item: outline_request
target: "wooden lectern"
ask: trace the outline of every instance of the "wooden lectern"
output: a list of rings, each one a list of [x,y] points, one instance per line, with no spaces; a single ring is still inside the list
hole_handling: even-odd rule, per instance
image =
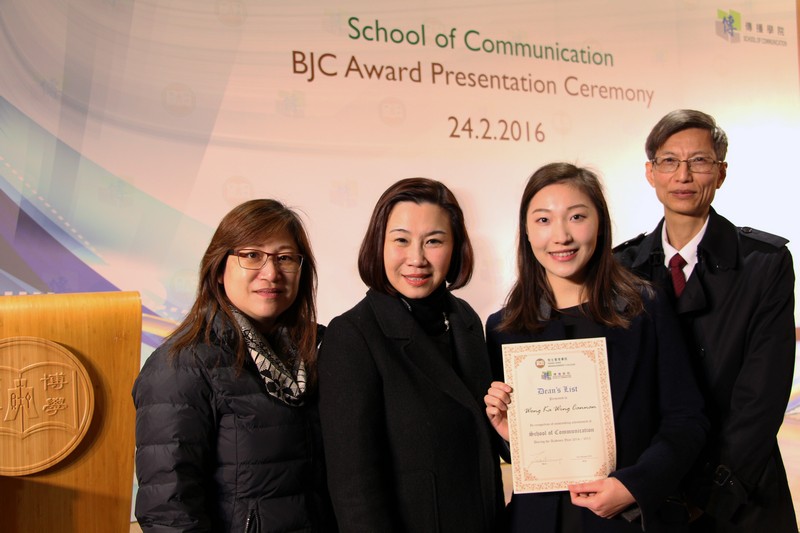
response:
[[[125,532],[129,530],[133,477],[135,412],[131,398],[131,387],[140,367],[142,311],[139,294],[134,292],[0,296],[0,532],[92,533]]]

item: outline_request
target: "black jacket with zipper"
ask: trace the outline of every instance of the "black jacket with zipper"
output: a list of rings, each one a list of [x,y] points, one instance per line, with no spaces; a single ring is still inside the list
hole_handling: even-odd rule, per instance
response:
[[[148,358],[132,389],[136,409],[136,466],[139,485],[134,512],[144,532],[321,532],[336,531],[326,488],[325,473],[316,397],[307,398],[303,407],[292,407],[269,395],[253,361],[249,357],[240,373],[235,366],[234,332],[216,319],[211,343],[183,351],[172,359],[167,356],[168,345],[161,346]]]

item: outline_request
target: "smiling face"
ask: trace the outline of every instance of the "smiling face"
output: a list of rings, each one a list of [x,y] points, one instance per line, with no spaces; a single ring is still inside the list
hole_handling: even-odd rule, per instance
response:
[[[526,227],[528,241],[535,258],[545,270],[549,282],[557,301],[569,301],[576,293],[575,289],[582,289],[586,277],[587,266],[596,249],[600,222],[598,212],[589,196],[573,186],[559,183],[544,187],[536,193],[528,204]]]
[[[405,297],[415,299],[428,296],[444,282],[449,268],[454,246],[450,219],[446,210],[436,205],[429,203],[399,202],[392,208],[387,221],[383,253],[385,273],[391,286]]]
[[[295,273],[287,273],[277,269],[272,259],[267,260],[265,265],[260,270],[250,270],[241,268],[236,255],[229,255],[220,282],[224,285],[225,293],[232,304],[240,311],[247,316],[262,333],[269,333],[275,324],[277,318],[292,305],[297,296],[302,269]],[[238,248],[253,248],[273,254],[280,252],[297,254],[298,248],[292,237],[286,232],[281,232],[262,242],[249,244]]]
[[[708,173],[691,172],[684,161],[675,172],[662,172],[655,169],[652,162],[646,162],[646,177],[651,186],[655,188],[658,199],[664,205],[665,215],[668,220],[678,217],[688,217],[704,222],[707,216],[716,191],[721,187],[726,175],[727,163],[718,164]],[[656,157],[673,157],[684,160],[696,157],[706,157],[717,160],[712,137],[709,131],[699,128],[691,128],[676,133],[669,137],[656,152]]]

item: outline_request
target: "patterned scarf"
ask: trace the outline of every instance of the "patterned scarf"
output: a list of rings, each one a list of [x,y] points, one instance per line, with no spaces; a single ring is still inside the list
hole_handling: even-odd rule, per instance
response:
[[[297,353],[289,338],[287,330],[282,327],[278,329],[275,342],[277,347],[284,353],[289,354],[286,362],[281,360],[266,338],[259,331],[254,328],[248,318],[236,309],[232,309],[234,315],[241,330],[250,353],[266,386],[267,392],[272,396],[290,406],[301,406],[304,401],[303,395],[306,388],[306,372],[304,363]]]

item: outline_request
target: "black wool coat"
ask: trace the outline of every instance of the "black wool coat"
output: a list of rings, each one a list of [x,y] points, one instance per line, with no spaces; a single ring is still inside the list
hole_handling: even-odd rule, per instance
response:
[[[503,506],[502,484],[494,434],[485,415],[483,399],[492,379],[480,319],[467,303],[448,294],[450,332],[454,361],[451,366],[398,298],[370,290],[364,299],[353,308],[330,322],[319,356],[320,408],[331,496],[341,532],[478,533],[493,531]]]
[[[687,339],[712,425],[708,443],[689,479],[687,489],[691,500],[716,519],[717,531],[769,531],[773,533],[796,533],[797,525],[787,480],[776,437],[784,416],[791,389],[796,348],[794,314],[794,270],[786,239],[746,227],[738,228],[711,208],[706,232],[698,247],[698,263],[689,278],[681,297],[673,301]],[[671,282],[666,268],[661,238],[663,218],[653,232],[622,244],[614,250],[620,262],[638,274],[671,291]]]
[[[659,293],[644,295],[645,311],[634,319],[629,328],[601,326],[606,342],[617,454],[615,471],[609,474],[622,482],[636,500],[641,513],[641,521],[630,523],[620,516],[610,519],[600,518],[587,509],[581,509],[583,529],[586,533],[646,531],[651,532],[682,532],[688,530],[685,513],[676,515],[674,507],[666,500],[678,495],[680,482],[693,463],[705,442],[709,422],[703,413],[703,401],[691,371],[687,349],[681,335],[678,321],[665,296]],[[510,506],[511,532],[557,532],[558,493],[514,494]],[[488,317],[487,326],[487,343],[497,379],[502,379],[502,344],[562,340],[566,338],[566,328],[561,320],[549,320],[541,331],[516,333],[499,332],[497,328],[502,316],[500,311]]]

